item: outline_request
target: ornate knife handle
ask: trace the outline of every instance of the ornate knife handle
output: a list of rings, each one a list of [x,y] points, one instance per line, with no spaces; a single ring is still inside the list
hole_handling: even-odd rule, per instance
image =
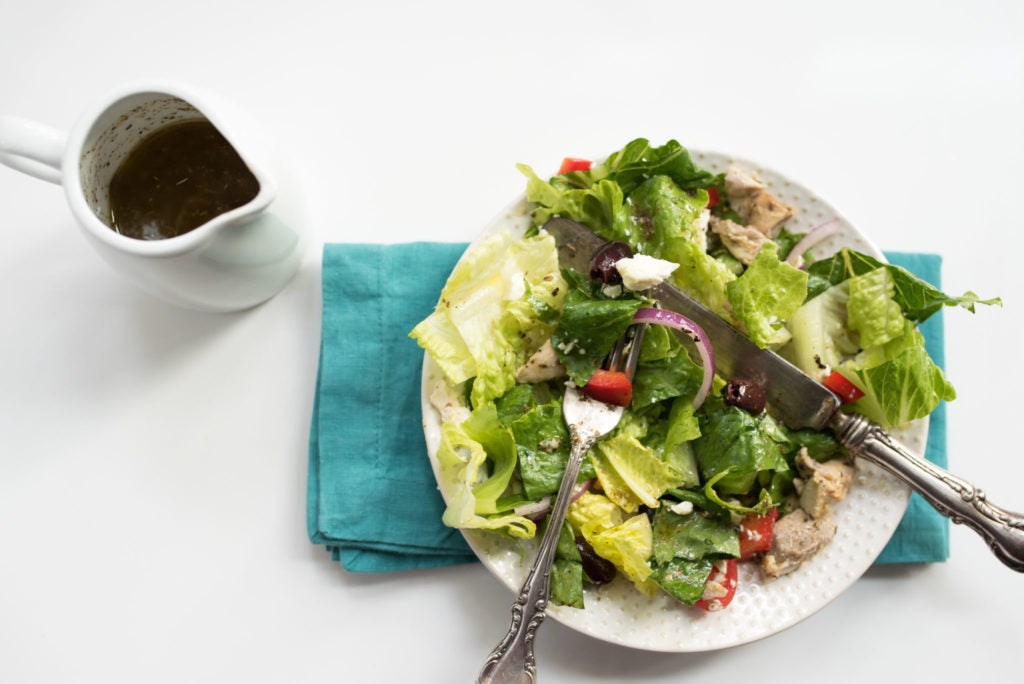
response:
[[[965,524],[983,537],[993,552],[1001,561],[1014,570],[1024,573],[1024,515],[1004,510],[988,502],[985,493],[972,484],[913,454],[895,440],[882,428],[860,415],[837,412],[829,421],[829,425],[843,444],[855,455],[875,463],[904,481],[940,513],[958,524]]]
[[[572,451],[548,521],[548,525],[535,561],[512,607],[512,619],[508,633],[488,657],[477,679],[477,684],[534,684],[536,680],[536,663],[534,653],[534,640],[538,628],[545,618],[550,585],[550,575],[554,553],[584,454],[597,437],[588,441],[573,440]]]

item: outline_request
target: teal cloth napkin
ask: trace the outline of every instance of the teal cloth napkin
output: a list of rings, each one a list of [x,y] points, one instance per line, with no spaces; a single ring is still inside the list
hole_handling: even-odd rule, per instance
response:
[[[424,242],[397,245],[327,244],[323,254],[323,301],[321,350],[310,438],[306,525],[312,542],[323,546],[350,572],[382,572],[460,564],[476,560],[459,532],[440,523],[444,506],[429,465],[421,424],[420,382],[423,353],[407,333],[433,310],[440,290],[466,244]],[[937,562],[948,558],[948,523],[915,494],[905,517],[877,562]],[[940,287],[940,256],[887,252],[888,259]],[[942,404],[932,415],[926,456],[945,467],[945,408]],[[929,351],[939,365],[943,364],[942,314],[937,314],[921,326]]]

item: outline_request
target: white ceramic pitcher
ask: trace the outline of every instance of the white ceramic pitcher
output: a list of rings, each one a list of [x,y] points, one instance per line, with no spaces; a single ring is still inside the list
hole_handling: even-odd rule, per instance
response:
[[[62,184],[72,212],[90,242],[114,268],[157,297],[174,304],[203,311],[224,312],[245,309],[265,301],[283,288],[296,272],[309,241],[309,225],[304,200],[270,140],[239,110],[210,94],[173,84],[145,82],[124,85],[106,96],[84,114],[69,134],[23,118],[0,116],[0,163],[51,182]],[[250,202],[219,215],[185,234],[160,240],[140,240],[115,232],[110,225],[109,196],[110,179],[123,159],[146,135],[173,122],[208,119],[236,150],[260,184],[258,193]]]

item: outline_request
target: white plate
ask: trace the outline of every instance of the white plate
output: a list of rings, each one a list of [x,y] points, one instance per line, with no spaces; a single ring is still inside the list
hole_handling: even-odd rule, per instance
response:
[[[549,605],[549,616],[583,633],[616,644],[653,651],[680,652],[706,651],[734,646],[767,637],[793,625],[824,607],[865,573],[891,537],[908,504],[910,489],[874,465],[857,461],[857,480],[846,499],[833,509],[838,531],[830,544],[795,571],[773,582],[763,582],[758,568],[748,563],[740,563],[739,588],[730,606],[713,614],[684,606],[663,593],[650,600],[621,577],[606,586],[585,588],[585,610]],[[756,174],[775,195],[800,211],[786,226],[793,232],[803,232],[833,217],[839,218],[840,232],[815,248],[814,254],[821,258],[847,246],[883,260],[883,254],[832,207],[807,188],[762,165],[739,158],[708,152],[690,151],[696,163],[716,173],[724,172],[731,163]],[[463,530],[465,538],[482,563],[511,590],[517,593],[535,556],[538,540],[519,542],[476,530]],[[437,477],[436,454],[440,440],[440,417],[429,401],[430,389],[442,373],[425,353],[422,388],[424,427],[429,456]],[[520,197],[489,223],[476,242],[506,226],[524,231],[529,222],[525,197]],[[912,452],[923,456],[928,430],[927,418],[916,421],[896,435]]]

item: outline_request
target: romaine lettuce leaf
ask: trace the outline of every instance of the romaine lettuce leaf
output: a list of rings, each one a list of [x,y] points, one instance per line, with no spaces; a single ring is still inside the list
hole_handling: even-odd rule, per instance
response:
[[[520,475],[526,497],[535,501],[558,490],[570,454],[570,439],[562,413],[561,401],[556,400],[549,403],[534,407],[517,419],[509,424],[515,443]],[[577,481],[591,480],[596,475],[592,464],[586,458],[581,465]]]
[[[522,516],[498,512],[498,499],[507,487],[515,465],[514,443],[511,434],[498,423],[494,405],[488,404],[474,411],[469,418],[460,425],[449,423],[442,425],[441,441],[437,454],[440,487],[449,503],[441,519],[448,527],[485,529],[520,538],[532,538],[536,531],[536,523]],[[492,467],[488,476],[488,459]]]
[[[678,397],[685,397],[691,400],[700,388],[703,377],[703,371],[701,366],[692,361],[684,346],[672,337],[671,353],[657,360],[644,361],[642,356],[635,373],[633,383],[632,408],[638,409],[663,400]],[[654,332],[660,329],[652,326],[646,333]]]
[[[736,320],[727,293],[727,285],[738,277],[729,268],[727,264],[705,252],[703,247],[697,243],[683,238],[678,238],[670,241],[662,251],[662,258],[680,265],[672,275],[672,283],[729,322],[735,324]]]
[[[787,342],[791,335],[783,325],[801,306],[805,299],[807,274],[779,260],[776,245],[771,242],[766,242],[746,271],[737,279],[727,284],[727,294],[735,316],[745,329],[751,340],[761,348],[776,348]]]
[[[698,219],[708,203],[708,193],[700,189],[692,196],[681,189],[668,176],[659,175],[650,178],[638,186],[629,196],[629,206],[632,220],[626,224],[626,233],[616,238],[628,242],[636,252],[662,259],[663,249],[671,239],[685,239],[706,248],[706,235],[700,228]]]
[[[596,182],[607,180],[616,182],[626,195],[648,178],[658,175],[668,176],[679,187],[688,190],[715,186],[716,176],[694,163],[687,149],[673,139],[658,147],[651,146],[648,140],[640,138],[629,142],[624,148],[612,154],[602,163],[594,165],[589,171],[570,172],[564,175],[567,186],[589,187]]]
[[[847,305],[849,298],[849,285],[844,282],[831,288],[803,304],[789,319],[787,326],[792,335],[791,341],[780,350],[780,354],[812,378],[822,380],[843,361],[844,356],[855,354],[859,348],[856,338],[847,326]]]
[[[597,554],[611,562],[641,591],[651,597],[657,592],[657,585],[649,580],[651,569],[647,562],[653,552],[653,537],[649,518],[643,513],[624,520],[623,511],[605,496],[587,492],[570,505],[567,517],[575,529],[579,531]]]
[[[713,568],[713,559],[705,558],[695,561],[691,561],[680,558],[673,558],[666,562],[653,564],[653,572],[650,579],[660,586],[664,591],[677,600],[687,605],[693,606],[702,596],[705,590],[705,583]]]
[[[542,225],[553,216],[561,216],[582,223],[603,236],[620,232],[628,221],[629,213],[626,207],[622,190],[618,184],[608,181],[600,181],[584,188],[571,188],[562,183],[557,186],[538,177],[530,167],[519,163],[517,167],[527,178],[526,198],[537,205],[532,214],[535,225]]]
[[[583,581],[583,572],[580,553],[576,545],[571,524],[566,520],[563,524],[557,541],[554,560],[551,571],[551,600],[558,605],[567,605],[578,608],[584,608]],[[546,519],[541,529],[546,531]]]
[[[610,499],[627,512],[635,512],[641,503],[655,509],[659,504],[658,498],[669,488],[679,486],[683,481],[653,450],[645,446],[630,434],[618,433],[597,443],[588,454],[603,489]]]
[[[583,570],[581,562],[569,560],[562,558],[554,558],[552,565],[550,579],[550,589],[552,602],[557,605],[565,605],[580,609],[585,608],[583,589]]]
[[[568,280],[571,290],[565,300],[561,318],[551,337],[551,342],[560,361],[566,368],[570,378],[579,386],[584,386],[619,338],[626,332],[634,315],[644,302],[638,298],[609,299],[582,277],[571,271],[566,271],[565,276]]]
[[[785,435],[771,416],[766,413],[756,417],[736,407],[720,404],[707,407],[705,416],[701,418],[701,437],[693,442],[695,455],[705,481],[715,480],[718,491],[723,494],[747,494],[754,485],[758,472],[767,470],[780,471],[790,470],[783,453],[789,445]]]
[[[475,376],[471,399],[475,407],[499,397],[515,383],[515,371],[549,336],[553,328],[550,312],[539,307],[540,302],[550,309],[560,310],[565,296],[565,284],[560,273],[554,239],[548,235],[519,239],[506,229],[486,239],[465,256],[456,267],[443,290],[436,312],[416,326],[410,335],[432,356],[454,385]]]
[[[812,264],[806,269],[809,277],[808,288],[808,300],[853,276],[862,274],[883,267],[889,271],[893,279],[895,291],[894,297],[908,319],[918,323],[925,320],[944,306],[958,306],[974,313],[976,304],[1003,305],[1000,298],[982,300],[975,294],[969,291],[958,297],[949,296],[903,268],[883,263],[869,256],[844,247],[831,257]]]
[[[585,526],[604,529],[613,527],[622,523],[624,519],[624,511],[605,496],[588,491],[582,494],[577,500],[571,503],[567,512],[567,519],[575,530],[582,531]]]
[[[848,326],[859,334],[861,348],[868,348],[882,345],[902,335],[908,325],[900,306],[894,299],[895,283],[888,269],[882,267],[848,279],[849,297],[847,304]]]
[[[941,400],[951,401],[956,397],[955,389],[946,379],[941,369],[933,363],[925,349],[923,336],[915,329],[909,328],[904,335],[882,346],[866,350],[840,366],[839,371],[866,395],[850,405],[851,408],[887,428],[894,428],[930,414]]]
[[[655,513],[652,524],[653,544],[653,559],[659,563],[665,563],[674,558],[683,558],[689,560],[697,560],[709,554],[716,554],[736,557],[740,556],[738,532],[730,522],[723,522],[714,518],[707,518],[696,512],[685,515],[679,515],[664,508],[659,508]]]

